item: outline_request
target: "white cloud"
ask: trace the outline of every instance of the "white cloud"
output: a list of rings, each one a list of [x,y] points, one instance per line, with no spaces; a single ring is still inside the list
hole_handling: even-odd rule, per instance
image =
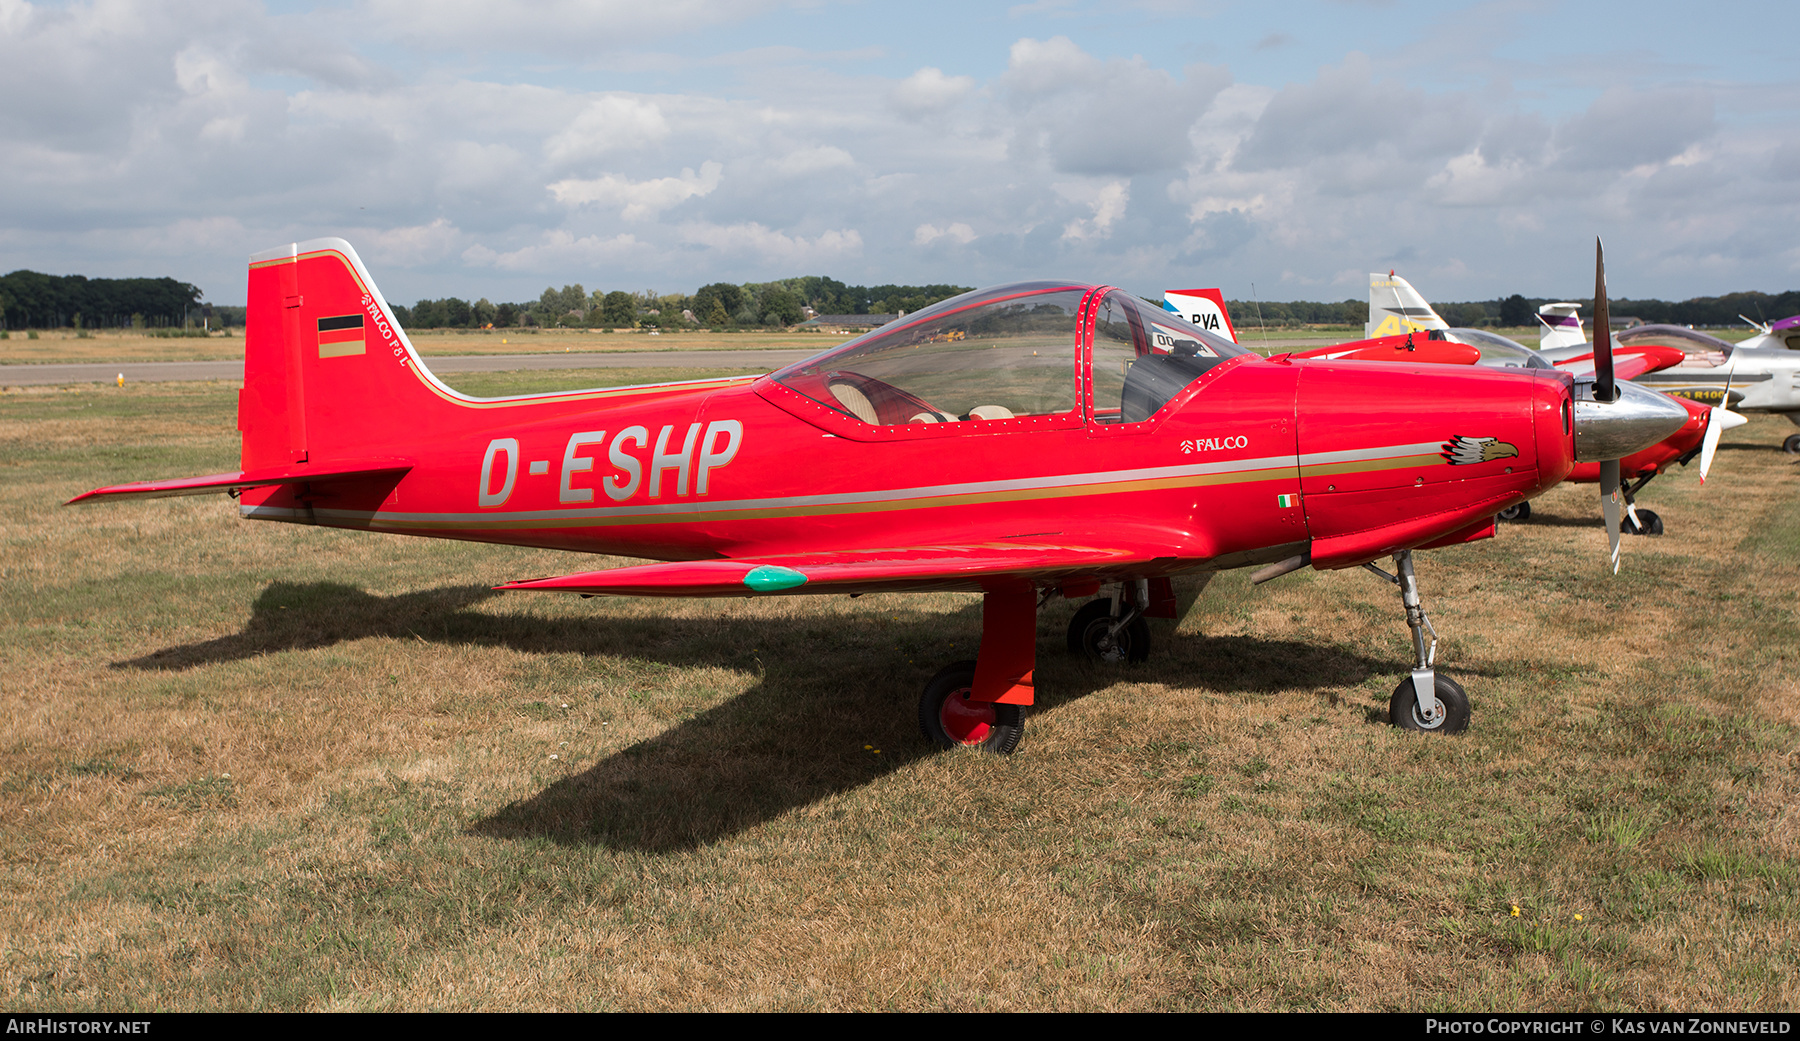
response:
[[[384,36],[399,38],[433,50],[474,51],[500,43],[511,49],[559,54],[605,52],[651,40],[692,34],[711,27],[732,24],[784,6],[800,6],[793,0],[661,0],[655,4],[631,0],[363,0],[357,13],[359,23],[377,22]]]
[[[1086,175],[1133,175],[1180,167],[1190,155],[1189,130],[1231,80],[1225,69],[1189,64],[1180,79],[1140,58],[1100,60],[1061,35],[1049,40],[1021,39],[1011,46],[1008,69],[1000,81],[1009,106],[1014,158],[1030,161],[1043,154],[1056,171]]]
[[[724,254],[749,254],[771,263],[803,265],[858,256],[863,250],[862,236],[854,229],[826,230],[810,240],[803,236],[791,236],[754,222],[725,225],[695,222],[681,225],[679,232],[683,241],[712,249]]]
[[[772,170],[784,176],[797,177],[834,169],[850,168],[856,166],[853,157],[844,149],[831,145],[821,145],[814,147],[799,149],[782,156],[771,163]]]
[[[698,175],[692,168],[684,168],[679,177],[666,177],[636,182],[611,174],[596,179],[582,180],[566,179],[546,186],[558,201],[571,206],[590,204],[620,207],[620,218],[629,221],[650,220],[687,199],[709,195],[722,181],[722,164],[707,160]]]
[[[1129,201],[1130,191],[1128,181],[1117,180],[1098,185],[1058,185],[1056,190],[1066,198],[1086,203],[1093,210],[1090,217],[1073,220],[1065,225],[1062,236],[1065,240],[1080,240],[1109,237],[1114,226],[1125,213]]]
[[[921,224],[915,230],[913,240],[916,245],[927,245],[942,238],[965,246],[977,237],[970,224],[958,222],[941,228],[931,224]]]
[[[463,234],[446,218],[440,217],[426,225],[381,229],[364,233],[355,244],[360,252],[367,252],[370,259],[386,263],[411,266],[443,259],[455,254]]]
[[[630,96],[606,95],[591,101],[567,128],[549,139],[545,153],[554,164],[565,164],[623,151],[630,151],[665,139],[671,132],[659,106]]]
[[[635,236],[623,233],[607,238],[596,236],[577,237],[563,229],[545,233],[537,243],[502,253],[479,243],[463,251],[460,258],[467,264],[510,271],[546,273],[555,275],[591,267],[615,264],[645,252]]]
[[[891,100],[895,107],[905,115],[915,118],[938,114],[955,105],[975,88],[975,80],[969,76],[947,76],[938,67],[924,67],[900,82],[892,91]]]

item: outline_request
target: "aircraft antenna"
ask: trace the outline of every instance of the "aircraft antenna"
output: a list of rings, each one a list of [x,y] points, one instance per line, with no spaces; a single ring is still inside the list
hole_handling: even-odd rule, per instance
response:
[[[1262,340],[1266,350],[1267,344],[1266,325],[1264,325],[1262,316],[1260,312],[1260,305],[1255,288],[1254,282],[1251,283],[1252,289],[1253,301],[1256,311]]]

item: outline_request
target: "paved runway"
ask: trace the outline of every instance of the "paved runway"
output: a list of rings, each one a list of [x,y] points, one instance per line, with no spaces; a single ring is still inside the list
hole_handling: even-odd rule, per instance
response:
[[[807,349],[772,349],[764,350],[691,350],[595,353],[554,353],[429,357],[424,362],[435,373],[642,368],[725,368],[774,370],[819,352]],[[242,361],[206,361],[202,362],[160,362],[0,365],[0,387],[114,382],[122,373],[127,382],[240,381],[244,378]],[[1321,346],[1328,342],[1316,339],[1247,341],[1245,345],[1264,349]]]
[[[761,368],[770,371],[818,352],[809,350],[776,349],[597,353],[586,354],[560,353],[434,357],[425,358],[426,366],[435,373],[636,368]],[[115,381],[122,372],[127,382],[243,380],[242,361],[209,361],[203,362],[92,363],[76,364],[25,364],[0,366],[0,386],[56,385]]]

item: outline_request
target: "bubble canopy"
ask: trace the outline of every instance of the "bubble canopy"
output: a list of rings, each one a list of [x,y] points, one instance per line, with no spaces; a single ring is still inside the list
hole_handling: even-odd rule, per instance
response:
[[[1214,364],[1250,352],[1120,291],[1060,280],[1007,284],[951,298],[898,320],[833,350],[773,373],[774,382],[859,423],[874,427],[928,427],[956,423],[959,429],[997,429],[1055,418],[1077,421],[1083,412],[1094,422],[1141,421]],[[1085,400],[1081,388],[1092,386],[1092,395]]]
[[[1478,348],[1481,352],[1479,364],[1505,368],[1552,368],[1551,363],[1534,350],[1504,336],[1484,330],[1471,328],[1451,328],[1444,331],[1445,339]]]

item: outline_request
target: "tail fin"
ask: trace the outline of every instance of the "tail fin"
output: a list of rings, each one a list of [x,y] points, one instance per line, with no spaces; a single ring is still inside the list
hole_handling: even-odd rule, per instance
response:
[[[1547,303],[1539,308],[1537,316],[1541,326],[1539,351],[1544,351],[1582,345],[1587,342],[1581,323],[1578,304],[1570,302]]]
[[[1220,290],[1215,288],[1175,291],[1165,291],[1164,309],[1176,314],[1198,328],[1226,336],[1234,343],[1238,342]]]
[[[1369,318],[1365,328],[1365,340],[1404,334],[1417,330],[1448,329],[1448,325],[1419,293],[1403,278],[1391,271],[1386,274],[1370,273]]]
[[[372,447],[417,443],[457,409],[450,403],[462,397],[441,384],[422,364],[351,245],[340,239],[324,237],[252,255],[248,282],[245,381],[239,404],[243,470],[253,472],[297,466],[318,470],[369,456]]]
[[[249,269],[245,343],[245,387],[239,392],[238,427],[242,435],[241,470],[200,477],[147,481],[96,489],[70,502],[254,491],[254,500],[293,494],[291,489],[353,486],[379,489],[375,501],[413,468],[404,451],[445,428],[456,400],[469,401],[443,385],[424,368],[353,249],[345,241],[329,237],[252,255]]]

